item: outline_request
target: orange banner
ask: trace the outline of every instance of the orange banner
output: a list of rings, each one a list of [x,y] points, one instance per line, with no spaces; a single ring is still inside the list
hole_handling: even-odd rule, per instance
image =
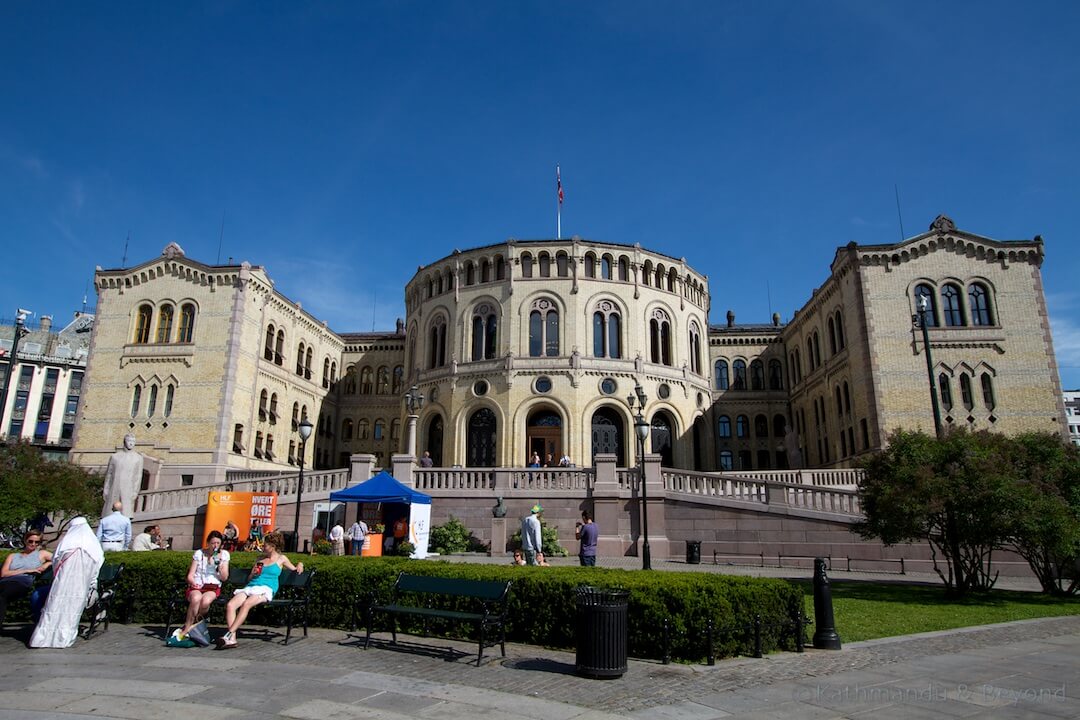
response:
[[[204,547],[206,536],[213,530],[224,531],[227,521],[231,520],[238,528],[238,542],[242,545],[249,537],[253,523],[257,523],[264,535],[275,528],[277,494],[272,492],[265,493],[243,492],[209,492],[204,529]]]

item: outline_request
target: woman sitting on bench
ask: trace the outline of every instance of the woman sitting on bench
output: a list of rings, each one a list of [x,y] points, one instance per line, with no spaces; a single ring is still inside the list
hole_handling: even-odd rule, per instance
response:
[[[174,631],[173,635],[182,640],[198,622],[207,615],[213,602],[220,596],[223,582],[228,578],[230,557],[230,553],[222,548],[224,540],[221,532],[214,530],[208,534],[205,548],[195,551],[186,580],[187,584],[186,597],[189,603],[184,626]]]
[[[303,573],[303,562],[294,564],[284,555],[278,551],[285,547],[281,532],[270,532],[263,540],[263,556],[252,569],[248,582],[245,587],[236,590],[226,607],[227,632],[217,640],[218,646],[223,649],[237,647],[235,635],[238,629],[245,621],[250,609],[260,604],[271,601],[279,588],[279,580],[283,567],[299,573]]]

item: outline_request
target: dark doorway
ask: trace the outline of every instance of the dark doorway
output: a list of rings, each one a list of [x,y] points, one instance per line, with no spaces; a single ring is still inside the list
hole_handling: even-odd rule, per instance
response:
[[[542,464],[557,464],[562,455],[561,442],[561,418],[556,412],[546,409],[534,411],[529,417],[527,423],[527,445],[529,457],[524,459],[526,466],[533,453],[538,454]],[[547,463],[550,455],[551,462]]]
[[[673,423],[669,415],[662,411],[654,414],[651,427],[651,452],[661,455],[661,463],[663,467],[674,467],[673,460],[672,440],[673,434],[672,429]]]
[[[600,408],[593,414],[591,426],[592,446],[592,462],[595,466],[595,454],[600,453],[613,453],[617,456],[616,464],[621,467],[625,467],[627,461],[623,438],[625,437],[622,418],[616,411],[610,408]]]
[[[443,460],[443,442],[444,428],[442,416],[435,416],[429,422],[425,449],[430,455],[434,467],[445,467]]]
[[[467,467],[494,467],[496,463],[496,437],[497,421],[495,415],[490,409],[482,408],[474,413],[469,419],[467,438]]]

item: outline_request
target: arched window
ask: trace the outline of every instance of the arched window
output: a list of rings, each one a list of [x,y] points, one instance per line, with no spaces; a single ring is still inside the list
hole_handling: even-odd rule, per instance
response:
[[[380,366],[377,371],[376,382],[376,394],[385,395],[390,393],[390,369],[386,366]]]
[[[754,433],[756,438],[761,439],[765,439],[768,437],[769,425],[767,416],[763,414],[759,414],[755,416],[754,423]]]
[[[274,342],[276,335],[275,328],[272,324],[267,327],[264,346],[264,358],[267,360],[272,361],[274,357]]]
[[[265,443],[265,456],[267,460],[274,461],[274,452],[273,448],[274,442],[274,438],[271,433],[267,433]]]
[[[653,283],[657,289],[662,288],[663,284],[663,279],[665,276],[665,270],[663,264],[659,264],[656,266],[655,273],[653,279]]]
[[[546,356],[550,357],[559,356],[559,313],[555,303],[548,299],[541,298],[533,302],[529,320],[529,356],[534,357]]]
[[[294,432],[298,430],[299,420],[299,416],[300,408],[299,403],[295,402],[292,407],[291,420],[291,427]]]
[[[374,424],[373,440],[380,441],[384,439],[384,432],[385,422],[381,419],[377,419]]]
[[[839,350],[843,350],[846,346],[845,331],[844,333],[843,318],[842,313],[838,310],[835,315],[835,323],[837,339],[837,345]]]
[[[506,260],[501,255],[497,255],[495,259],[495,270],[496,280],[504,280],[506,276]],[[448,289],[452,289],[452,286],[448,286]]]
[[[731,421],[729,416],[725,415],[721,415],[718,419],[718,437],[723,438],[731,438]]]
[[[590,252],[585,255],[584,262],[584,276],[590,278],[594,278],[596,274],[595,263],[595,255]]]
[[[144,304],[139,306],[136,317],[136,325],[134,339],[134,343],[139,344],[146,344],[149,342],[152,307],[148,304]]]
[[[391,420],[390,439],[395,441],[400,438],[400,433],[401,421],[398,419]]]
[[[851,407],[849,387],[848,382],[844,380],[843,385],[844,409],[845,414],[851,414]]]
[[[156,411],[158,392],[159,388],[156,384],[150,386],[149,397],[147,407],[147,417],[152,418]]]
[[[355,367],[349,367],[346,371],[344,379],[343,393],[347,395],[353,395],[357,393],[357,385]]]
[[[368,419],[360,419],[357,424],[357,439],[364,440],[368,439],[370,425]]]
[[[361,370],[360,379],[360,394],[365,395],[373,394],[373,370],[370,366],[366,366]]]
[[[621,317],[614,303],[605,300],[599,302],[593,315],[593,357],[600,357],[621,358]]]
[[[188,343],[192,342],[195,319],[195,306],[191,303],[185,303],[182,307],[177,342],[182,343]]]
[[[263,389],[260,393],[259,402],[259,408],[258,412],[260,421],[266,421],[268,418],[267,414],[268,412],[268,399],[269,395],[267,390]]]
[[[749,435],[749,420],[747,416],[743,415],[738,415],[736,419],[736,434],[738,438],[747,438]]]
[[[530,253],[523,253],[521,257],[522,275],[523,278],[529,278],[533,277],[533,259]]]
[[[941,373],[938,380],[940,399],[942,407],[948,412],[952,411],[953,404],[951,384],[951,379],[947,373]]]
[[[324,363],[322,373],[322,388],[328,388],[330,384],[330,380],[329,376],[330,372],[330,361],[329,357],[324,358]]]
[[[166,393],[165,404],[163,410],[163,416],[167,418],[171,416],[175,395],[175,386],[171,383],[166,386]]]
[[[807,342],[806,346],[808,358],[809,369],[811,372],[815,369],[813,345],[813,341],[812,338],[807,338]]]
[[[671,324],[667,315],[663,310],[655,309],[650,320],[650,338],[651,362],[668,366],[672,366],[671,339]]]
[[[714,365],[715,371],[715,375],[716,389],[721,390],[727,390],[729,386],[729,367],[727,359],[718,359]]]
[[[691,371],[698,375],[701,375],[701,344],[700,331],[696,323],[691,322],[689,328],[689,347]]]
[[[794,367],[796,383],[801,382],[802,378],[801,355],[800,351],[797,347],[794,352]]]
[[[773,436],[778,439],[784,438],[786,434],[786,420],[783,414],[775,414],[773,420]]]
[[[820,349],[819,335],[816,330],[815,330],[812,336],[814,359],[814,367],[820,367],[822,363]]]
[[[734,373],[733,384],[733,389],[738,390],[743,390],[747,389],[746,364],[742,359],[733,361],[733,369]]]
[[[471,286],[475,284],[476,278],[476,271],[475,266],[472,261],[466,262],[466,286]]]
[[[160,307],[157,331],[155,342],[160,343],[167,343],[171,341],[174,316],[174,307],[170,304],[165,304]]]
[[[750,367],[751,389],[757,391],[761,391],[765,390],[765,385],[764,364],[759,360],[755,359],[751,363]]]
[[[495,358],[497,343],[497,317],[495,308],[484,303],[477,306],[474,312],[472,320],[472,360],[476,361]]]
[[[283,329],[278,329],[275,347],[275,351],[274,362],[279,366],[283,366],[284,354],[285,333]]]
[[[436,368],[445,366],[446,362],[446,341],[447,325],[445,317],[439,316],[434,320],[430,329],[429,344],[429,368]]]
[[[399,365],[394,368],[393,375],[393,394],[397,395],[403,393],[404,379],[404,367]]]
[[[971,313],[972,324],[978,326],[988,326],[994,324],[994,319],[991,312],[989,298],[989,293],[985,285],[978,283],[974,283],[969,286],[968,293],[970,313]]]
[[[624,282],[628,282],[630,278],[629,259],[625,256],[620,256],[618,263],[618,279]]]
[[[564,252],[560,251],[556,256],[557,275],[560,277],[568,277],[569,271],[568,255]]]
[[[841,388],[838,384],[834,390],[837,413],[837,415],[843,417],[843,409]]]
[[[666,289],[670,292],[676,292],[676,287],[678,279],[678,274],[676,268],[671,268],[667,275],[667,287]]]
[[[480,280],[483,284],[491,281],[491,266],[490,262],[486,257],[480,261]]]
[[[601,257],[601,278],[605,280],[612,280],[612,257],[606,254]]]
[[[942,311],[945,325],[951,327],[956,327],[965,325],[961,306],[960,305],[960,293],[959,288],[955,285],[950,283],[944,286],[941,293],[942,297]]]
[[[301,341],[298,345],[296,364],[296,374],[303,376],[304,370],[305,344]]]
[[[466,459],[468,467],[494,467],[496,462],[496,436],[497,422],[495,414],[489,408],[480,408],[470,417],[467,430]]]
[[[131,417],[136,417],[138,413],[141,401],[142,385],[136,384],[133,389],[131,409]]]
[[[915,289],[915,311],[920,314],[920,317],[925,317],[926,327],[934,327],[938,326],[937,317],[937,309],[934,292],[930,286],[926,284],[918,284]],[[927,311],[924,316],[922,310],[925,301]]]
[[[768,364],[769,386],[769,390],[783,390],[783,378],[782,365],[779,360],[774,358],[770,360]]]
[[[276,392],[271,395],[268,416],[269,420],[271,424],[276,424],[278,416],[278,396]]]
[[[723,471],[729,471],[733,470],[733,454],[730,450],[725,450],[720,452],[720,469]]]
[[[827,322],[827,331],[829,346],[829,351],[830,355],[836,355],[837,349],[835,326],[834,318],[830,316]]]
[[[981,378],[980,377],[984,404],[987,409],[993,411],[996,405],[992,383],[992,379],[989,373],[982,373]]]
[[[974,402],[970,376],[965,373],[960,373],[959,381],[963,405],[968,411],[972,410],[974,406]]]
[[[550,254],[543,252],[538,255],[539,261],[539,273],[540,277],[550,277],[551,273],[551,263]]]

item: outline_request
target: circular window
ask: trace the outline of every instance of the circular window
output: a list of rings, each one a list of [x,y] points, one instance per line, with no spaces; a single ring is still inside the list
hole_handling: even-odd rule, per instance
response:
[[[550,378],[545,376],[543,376],[536,379],[534,386],[536,393],[549,393],[552,388],[552,382]]]
[[[661,399],[665,399],[669,398],[670,394],[670,388],[666,383],[660,385],[658,389],[658,395]]]
[[[474,394],[478,396],[484,396],[488,391],[488,383],[483,380],[479,380],[474,384],[473,389]]]
[[[612,395],[617,391],[618,387],[616,381],[612,378],[604,378],[600,384],[600,389],[603,394]]]

